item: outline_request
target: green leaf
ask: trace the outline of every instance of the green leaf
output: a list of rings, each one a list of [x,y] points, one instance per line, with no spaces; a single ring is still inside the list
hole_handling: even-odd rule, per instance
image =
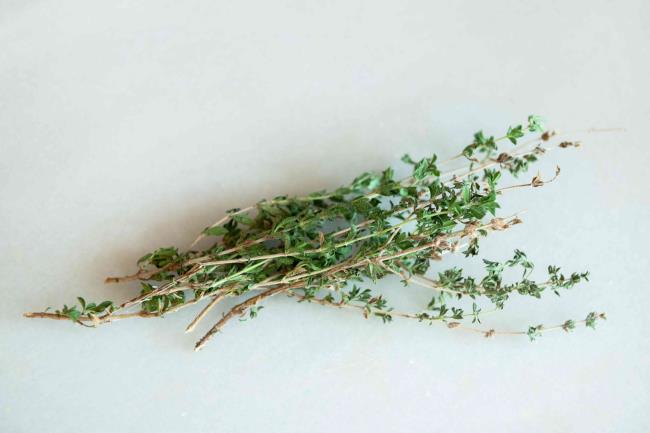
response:
[[[238,214],[233,217],[234,220],[242,224],[244,224],[250,226],[254,224],[254,222],[252,218],[245,214]]]
[[[597,313],[595,312],[590,312],[587,316],[585,320],[585,325],[590,328],[595,329],[596,325],[596,321],[598,317]]]
[[[575,329],[575,321],[573,320],[566,320],[562,326],[562,329],[567,332],[569,332]]]
[[[66,315],[73,321],[78,321],[81,315],[81,312],[79,311],[74,307],[73,308],[67,311]]]
[[[143,262],[147,261],[151,258],[152,254],[153,253],[149,253],[141,257],[137,260],[137,264],[139,264]]]
[[[517,144],[517,140],[522,137],[524,136],[523,128],[522,125],[518,125],[514,127],[509,127],[506,137],[514,144]]]
[[[95,312],[100,313],[102,312],[113,305],[113,302],[111,301],[104,301],[95,307]]]
[[[543,132],[544,130],[543,119],[541,116],[534,115],[530,115],[528,118],[528,130],[531,132]]]
[[[209,236],[221,236],[229,232],[228,231],[227,229],[221,226],[215,226],[213,227],[209,227],[205,229],[203,233]]]
[[[531,342],[542,336],[541,330],[543,329],[543,325],[538,325],[536,326],[530,326],[528,329],[527,334]]]
[[[462,188],[461,193],[462,199],[464,203],[469,203],[471,199],[471,184],[468,182],[464,182]]]
[[[404,154],[401,159],[402,162],[412,165],[415,165],[416,163],[410,156],[409,154]]]

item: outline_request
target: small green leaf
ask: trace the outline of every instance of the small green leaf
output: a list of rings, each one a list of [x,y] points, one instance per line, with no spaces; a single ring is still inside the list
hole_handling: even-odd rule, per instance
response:
[[[544,325],[538,325],[536,326],[530,326],[528,329],[527,334],[531,342],[542,336],[541,330],[542,332],[543,326]]]
[[[73,321],[78,321],[81,315],[81,312],[77,310],[77,309],[73,307],[72,309],[67,311],[67,316]]]
[[[509,127],[506,137],[514,144],[517,144],[517,140],[522,137],[524,136],[523,128],[522,125],[518,125],[514,127]]]
[[[573,320],[566,320],[562,326],[562,329],[567,332],[569,332],[575,329],[575,321]]]
[[[234,220],[242,224],[244,224],[249,226],[253,225],[254,221],[248,215],[244,214],[238,214],[233,217]]]
[[[544,130],[543,119],[541,116],[534,115],[530,115],[528,118],[528,130],[531,132],[543,132]]]
[[[464,203],[469,203],[471,199],[471,185],[469,182],[465,182],[462,187],[461,193],[462,199]]]
[[[401,161],[407,164],[414,165],[417,163],[411,158],[409,154],[404,154],[401,159]]]
[[[585,320],[585,325],[590,328],[595,329],[596,325],[596,321],[598,318],[598,314],[595,312],[590,312],[587,316]]]
[[[95,312],[100,313],[102,312],[113,305],[113,302],[111,301],[104,301],[95,307]]]
[[[203,233],[210,236],[221,236],[229,232],[228,231],[227,229],[221,226],[215,226],[213,227],[209,227],[205,229]]]
[[[141,257],[137,260],[137,264],[139,264],[146,261],[150,259],[152,255],[152,253],[149,253]]]

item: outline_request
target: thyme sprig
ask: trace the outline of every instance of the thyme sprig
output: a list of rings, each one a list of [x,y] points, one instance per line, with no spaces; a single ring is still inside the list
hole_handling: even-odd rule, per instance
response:
[[[547,290],[557,295],[588,279],[588,272],[561,273],[559,267],[548,266],[548,279],[539,282],[530,278],[535,266],[522,251],[516,250],[511,258],[501,262],[484,259],[484,276],[470,276],[458,267],[437,271],[437,277],[426,276],[432,263],[441,260],[443,255],[461,250],[466,257],[478,255],[480,240],[493,232],[506,230],[522,222],[519,216],[497,217],[499,196],[512,189],[541,187],[555,180],[560,173],[559,167],[551,179],[545,180],[538,173],[528,182],[499,187],[503,171],[517,178],[549,150],[578,147],[580,142],[558,141],[554,131],[544,131],[541,117],[529,116],[526,123],[510,126],[502,137],[487,136],[481,131],[474,134],[473,141],[446,164],[463,158],[468,162],[459,168],[442,171],[435,154],[418,160],[404,154],[402,161],[411,166],[411,174],[398,180],[390,167],[378,173],[364,172],[347,185],[331,191],[318,191],[305,196],[279,196],[248,207],[228,210],[224,216],[205,229],[185,252],[173,247],[158,248],[137,260],[138,273],[123,277],[108,277],[105,282],[139,281],[141,286],[139,295],[119,304],[109,301],[89,303],[79,296],[79,304],[49,312],[26,313],[27,317],[66,320],[91,327],[121,319],[136,317],[159,317],[198,303],[206,304],[185,330],[192,332],[215,306],[228,297],[240,300],[222,316],[195,345],[200,349],[233,318],[255,318],[263,307],[260,303],[270,297],[283,294],[303,302],[362,311],[364,317],[376,317],[387,323],[398,317],[480,333],[488,337],[501,334],[526,335],[533,341],[544,332],[555,329],[572,330],[578,323],[593,328],[596,322],[605,318],[604,313],[591,312],[582,320],[568,320],[557,326],[534,325],[523,331],[499,331],[474,327],[466,322],[479,323],[485,313],[477,301],[482,299],[493,304],[493,311],[500,311],[513,295],[540,298]],[[384,296],[356,284],[369,280],[376,281],[388,275],[398,276],[405,285],[413,284],[432,289],[432,298],[420,312],[396,312]],[[519,279],[508,282],[504,274],[517,270],[522,273]],[[194,249],[205,237],[213,240],[206,249]],[[528,134],[540,134],[526,142],[520,141]],[[464,304],[471,300],[471,310]],[[510,148],[500,149],[502,142]]]

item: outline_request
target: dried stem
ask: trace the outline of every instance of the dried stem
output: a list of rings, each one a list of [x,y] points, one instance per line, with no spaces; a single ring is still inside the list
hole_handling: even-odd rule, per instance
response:
[[[235,317],[243,314],[250,308],[267,298],[286,291],[301,286],[298,284],[292,285],[280,286],[276,288],[270,289],[252,297],[234,307],[219,320],[195,345],[195,351],[199,351],[210,339],[215,334],[230,320]]]

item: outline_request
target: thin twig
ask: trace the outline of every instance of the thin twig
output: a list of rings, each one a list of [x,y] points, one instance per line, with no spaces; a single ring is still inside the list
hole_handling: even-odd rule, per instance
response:
[[[235,317],[244,314],[246,310],[254,306],[264,299],[300,286],[300,284],[281,286],[276,288],[270,289],[252,297],[234,307],[223,316],[195,345],[195,351],[201,350],[210,339],[215,334],[230,320]]]

